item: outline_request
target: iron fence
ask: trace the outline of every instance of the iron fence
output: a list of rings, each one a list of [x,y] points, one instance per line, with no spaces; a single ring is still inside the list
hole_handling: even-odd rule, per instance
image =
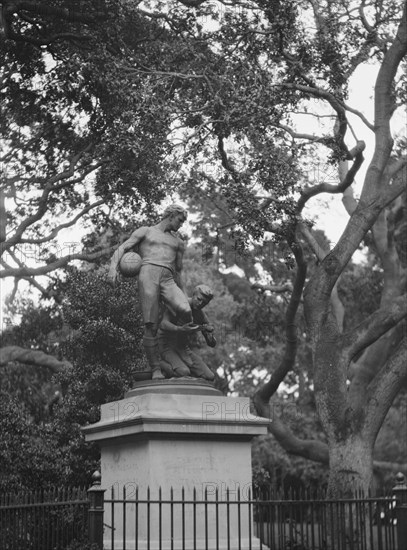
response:
[[[88,516],[89,502],[86,489],[76,488],[54,488],[40,491],[0,495],[0,550],[64,550],[74,543],[88,542]]]
[[[97,472],[90,490],[69,488],[0,496],[0,550],[81,550],[81,544],[94,543],[96,548],[107,550],[377,550],[407,550],[407,486],[402,475],[391,496],[364,498],[360,495],[346,500],[325,500],[322,495],[306,493],[282,495],[271,491],[245,491],[213,488],[172,490],[165,494],[159,489],[142,491],[132,485],[102,490],[100,476]]]
[[[105,499],[105,525],[104,550],[265,550],[269,548],[273,550],[398,550],[397,537],[396,500],[392,497],[358,498],[343,500],[307,499],[275,500],[272,495],[233,492],[226,490],[224,494],[206,490],[201,494],[195,488],[187,497],[184,489],[180,491],[171,490],[165,497],[160,489],[154,497],[149,489],[143,493],[137,488],[132,488],[130,495],[128,488],[123,487],[119,493],[112,488],[109,497]]]
[[[368,498],[356,497],[351,499],[335,500],[328,500],[320,498],[297,500],[259,500],[254,504],[257,514],[254,519],[257,533],[261,543],[276,550],[286,550],[290,549],[309,550],[397,550],[397,522],[395,514],[395,500],[391,497],[372,497]]]

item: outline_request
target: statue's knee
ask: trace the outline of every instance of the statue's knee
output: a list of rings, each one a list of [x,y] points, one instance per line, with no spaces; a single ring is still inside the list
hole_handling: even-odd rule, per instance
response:
[[[215,379],[215,375],[212,371],[211,372],[209,368],[208,371],[205,376],[205,379],[209,381],[214,381]]]
[[[177,365],[177,366],[173,368],[174,372],[177,377],[190,376],[191,373],[188,367],[183,365]]]

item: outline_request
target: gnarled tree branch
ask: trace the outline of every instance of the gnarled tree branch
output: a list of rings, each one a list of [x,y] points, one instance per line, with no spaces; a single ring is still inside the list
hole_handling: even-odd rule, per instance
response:
[[[238,173],[230,161],[228,157],[224,148],[224,140],[222,136],[218,136],[218,148],[221,158],[222,165],[232,176],[234,180],[234,181],[238,182],[240,181],[240,177]]]
[[[280,285],[263,285],[259,283],[255,283],[251,285],[251,288],[255,290],[260,290],[258,291],[264,292],[268,291],[278,293],[291,292],[293,289],[292,285],[289,281],[284,284]]]
[[[43,243],[48,242],[57,236],[60,231],[76,224],[76,222],[91,210],[98,207],[105,203],[105,201],[101,199],[87,206],[73,218],[69,221],[54,228],[48,235],[38,239],[32,238],[24,238],[20,239],[19,243],[24,244],[39,244]]]
[[[297,225],[300,232],[310,246],[313,251],[320,262],[330,253],[330,250],[323,247],[319,244],[309,228],[306,224],[301,222]],[[340,331],[343,331],[343,326],[345,311],[345,309],[339,297],[338,290],[338,281],[332,289],[331,300],[332,308]]]
[[[391,303],[377,310],[356,327],[349,332],[343,335],[344,350],[348,357],[349,361],[356,357],[360,353],[403,319],[407,317],[407,293],[393,299]]]
[[[86,253],[81,253],[71,254],[64,256],[49,264],[34,268],[25,267],[21,268],[13,268],[5,269],[0,272],[0,278],[10,277],[10,276],[19,278],[32,277],[49,273],[57,269],[64,267],[74,260],[79,260],[89,262],[93,262],[111,253],[116,248],[112,246],[94,252]]]
[[[3,0],[1,3],[1,13],[2,33],[5,38],[11,40],[18,42],[26,42],[38,46],[49,45],[58,40],[68,40],[81,41],[90,39],[84,34],[68,31],[55,33],[44,36],[42,30],[39,26],[45,23],[37,18],[41,17],[49,23],[51,17],[62,21],[87,24],[95,24],[96,22],[106,18],[108,14],[98,11],[93,13],[79,11],[70,9],[47,5],[46,3],[26,0]],[[13,25],[16,19],[20,19],[25,22],[31,25],[31,32],[18,32],[14,30]]]
[[[81,173],[80,177],[74,179],[70,179],[74,174],[77,165],[83,154],[90,150],[91,144],[71,159],[69,168],[49,179],[43,191],[38,203],[37,211],[23,220],[17,228],[12,236],[2,243],[1,248],[1,254],[8,250],[13,246],[21,242],[22,237],[25,231],[32,225],[39,221],[44,216],[47,211],[47,205],[50,194],[54,192],[84,180],[86,176],[98,169],[105,161],[89,166]]]
[[[365,405],[363,413],[363,429],[366,435],[370,440],[374,441],[390,407],[394,399],[400,390],[401,383],[407,379],[407,337],[405,336],[389,359],[385,366],[379,372],[367,388]]]
[[[354,161],[351,167],[348,171],[346,175],[338,185],[327,184],[326,182],[304,189],[297,203],[297,212],[300,213],[303,209],[310,198],[325,192],[334,194],[343,193],[353,182],[356,174],[360,168],[364,160],[363,153],[366,144],[362,141],[359,141],[355,147],[348,153]]]
[[[0,349],[0,366],[5,366],[10,363],[16,361],[21,363],[34,365],[51,369],[55,373],[71,365],[68,361],[60,361],[54,357],[39,350],[26,349],[19,346],[6,346]]]
[[[301,246],[297,243],[292,242],[290,245],[293,251],[297,265],[297,271],[293,289],[287,309],[285,319],[285,326],[286,340],[285,344],[284,355],[281,362],[271,375],[268,381],[261,389],[256,392],[254,399],[255,407],[264,408],[268,403],[271,397],[277,390],[284,378],[293,367],[295,360],[297,348],[297,338],[295,320],[296,314],[301,300],[302,292],[305,282],[307,267],[303,255]]]

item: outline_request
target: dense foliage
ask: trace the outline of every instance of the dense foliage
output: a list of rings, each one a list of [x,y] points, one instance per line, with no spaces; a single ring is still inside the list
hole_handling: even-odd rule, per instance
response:
[[[68,483],[72,485],[87,484],[98,465],[99,452],[96,446],[85,444],[80,427],[98,420],[101,404],[121,398],[130,385],[134,371],[146,368],[140,345],[142,329],[134,281],[124,281],[118,290],[112,291],[103,274],[73,271],[64,285],[64,301],[57,309],[64,320],[65,329],[57,333],[47,319],[49,308],[32,307],[22,309],[22,323],[9,331],[6,338],[16,344],[43,347],[43,342],[37,335],[52,337],[52,345],[58,348],[58,353],[69,361],[61,372],[55,375],[49,370],[11,365],[1,372],[2,395],[0,420],[3,439],[0,455],[2,476],[1,485],[4,490],[13,490],[19,487],[33,488],[50,484]]]

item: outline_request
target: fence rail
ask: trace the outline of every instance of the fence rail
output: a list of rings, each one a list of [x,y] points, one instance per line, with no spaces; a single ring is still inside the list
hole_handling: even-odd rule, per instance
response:
[[[262,543],[276,550],[291,548],[306,550],[324,550],[328,548],[332,550],[397,550],[397,521],[395,515],[395,500],[391,498],[359,498],[343,500],[319,500],[261,501],[254,504],[260,517],[255,519],[258,535]]]
[[[266,550],[270,548],[276,550],[397,550],[397,535],[396,500],[392,497],[338,500],[277,500],[255,497],[249,492],[244,499],[239,495],[227,493],[225,498],[220,498],[218,493],[212,494],[204,493],[199,499],[195,490],[190,498],[186,498],[184,492],[172,492],[164,498],[161,492],[154,498],[149,490],[143,494],[137,488],[130,499],[124,487],[121,496],[113,491],[105,501],[105,528],[104,549],[109,550],[127,549],[145,550]]]
[[[270,492],[256,493],[225,490],[171,490],[166,496],[160,491],[142,491],[135,487],[112,488],[108,492],[101,488],[100,473],[94,477],[94,485],[89,489],[64,489],[0,496],[0,550],[57,550],[80,549],[80,544],[93,543],[101,550],[357,550],[407,550],[407,488],[403,475],[391,496],[332,500],[326,500],[310,494],[282,499]]]
[[[89,540],[88,533],[88,516],[89,502],[86,489],[78,488],[56,488],[48,490],[4,495],[0,496],[0,550],[64,550],[74,542],[85,542]]]

